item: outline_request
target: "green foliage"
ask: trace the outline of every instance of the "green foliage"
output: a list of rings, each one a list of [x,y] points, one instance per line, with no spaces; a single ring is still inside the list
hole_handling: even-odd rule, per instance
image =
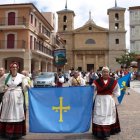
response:
[[[131,62],[136,60],[135,57],[135,53],[128,53],[121,55],[121,57],[120,58],[116,58],[116,62],[117,62],[123,67],[130,67],[131,63]]]

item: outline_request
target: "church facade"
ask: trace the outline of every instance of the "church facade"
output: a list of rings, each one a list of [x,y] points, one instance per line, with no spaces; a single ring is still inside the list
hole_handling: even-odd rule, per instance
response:
[[[74,29],[74,20],[75,14],[73,10],[71,10],[67,9],[67,5],[66,4],[65,9],[57,12],[58,16],[58,32],[65,41],[66,52],[67,58],[67,63],[65,66],[65,70],[69,70],[72,66],[74,69],[78,69],[84,71],[89,71],[90,69],[94,69],[95,71],[100,69],[104,66],[109,66],[110,69],[115,70],[121,67],[120,66],[117,62],[115,58],[119,57],[126,52],[126,42],[125,35],[126,37],[125,22],[124,18],[125,14],[125,8],[119,7],[115,3],[115,7],[109,8],[107,12],[109,19],[109,27],[108,29],[97,25],[95,23],[91,17],[91,12],[89,15],[89,20],[82,26],[80,28]]]

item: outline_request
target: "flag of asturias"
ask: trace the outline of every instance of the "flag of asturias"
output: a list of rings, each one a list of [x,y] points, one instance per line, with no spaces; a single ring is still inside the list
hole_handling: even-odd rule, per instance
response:
[[[126,88],[129,86],[131,77],[131,73],[130,73],[126,75],[121,78],[118,79],[118,83],[120,87],[121,93],[122,94],[118,97],[118,101],[120,105],[122,101],[125,93],[126,93]]]
[[[74,87],[46,88],[33,88],[29,89],[29,130],[30,132],[39,133],[75,133],[85,132],[89,130],[90,126],[92,113],[93,97],[93,87],[89,86],[84,86],[86,87]]]

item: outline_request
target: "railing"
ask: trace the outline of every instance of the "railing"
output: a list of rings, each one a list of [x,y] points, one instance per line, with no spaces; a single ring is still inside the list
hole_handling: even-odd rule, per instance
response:
[[[0,40],[0,49],[25,49],[26,45],[26,41],[22,40],[6,41],[8,40]]]
[[[54,37],[52,42],[54,46],[55,45],[58,46],[60,48],[64,48],[65,47],[64,43],[63,43],[56,37]]]
[[[51,56],[53,56],[53,51],[49,49],[43,45],[37,42],[36,41],[34,48],[34,50],[38,50],[38,51],[42,52]]]
[[[42,32],[39,32],[44,34],[47,35],[50,39],[51,32],[50,34],[50,30],[49,32],[45,27],[42,27]]]
[[[55,44],[59,46],[60,46],[60,43],[56,37],[52,38],[55,40],[53,40],[54,46]]]
[[[0,18],[0,26],[4,26],[17,25],[25,25],[26,27],[26,19],[27,18],[23,17],[10,18],[10,20],[7,19],[9,18],[4,17],[2,18]]]

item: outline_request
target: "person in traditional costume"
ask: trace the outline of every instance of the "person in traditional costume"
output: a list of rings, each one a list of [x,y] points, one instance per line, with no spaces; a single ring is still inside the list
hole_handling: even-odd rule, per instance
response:
[[[25,101],[23,93],[24,88],[28,88],[28,83],[25,83],[25,81],[23,85],[23,80],[25,76],[19,73],[18,72],[19,66],[17,62],[13,62],[10,66],[10,73],[6,75],[5,86],[6,86],[6,90],[3,97],[1,110],[0,115],[0,135],[1,137],[5,137],[11,140],[15,140],[20,138],[25,135],[26,135],[26,115],[25,110],[26,112],[25,105]]]
[[[61,69],[59,69],[57,74],[56,77],[56,87],[62,87],[65,81],[64,79],[64,75],[62,73]]]
[[[73,76],[69,79],[68,84],[70,86],[85,86],[86,84],[85,80],[80,76],[78,71],[75,71]]]
[[[23,74],[25,76],[23,80],[23,84],[26,83],[24,84],[28,83],[29,87],[33,87],[33,84],[30,77],[29,78],[29,74],[28,71],[24,70],[20,73]],[[24,88],[24,92],[25,100],[26,108],[27,110],[29,105],[28,100],[28,88]]]
[[[4,94],[5,82],[5,70],[2,66],[0,69],[0,107],[1,105],[2,99]]]
[[[113,79],[114,78],[109,77],[109,68],[107,67],[103,67],[102,70],[102,77],[101,77],[93,82],[93,87],[94,85],[96,94],[94,98],[93,112],[92,119],[92,133],[94,136],[99,138],[103,140],[104,139],[108,139],[110,136],[120,132],[121,131],[120,126],[117,109],[114,98],[116,95],[116,97],[120,96],[120,88],[118,83],[117,80]]]

